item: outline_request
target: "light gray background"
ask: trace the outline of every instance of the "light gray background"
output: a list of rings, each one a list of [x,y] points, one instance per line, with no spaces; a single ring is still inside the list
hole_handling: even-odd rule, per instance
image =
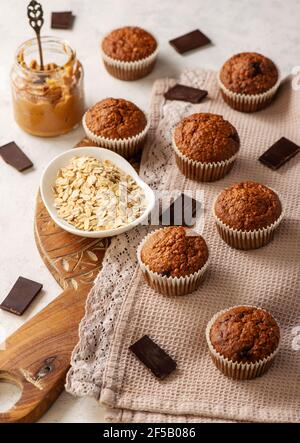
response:
[[[163,76],[175,77],[185,68],[208,68],[217,70],[228,57],[239,51],[259,51],[273,59],[279,66],[283,74],[288,74],[294,66],[300,65],[300,2],[295,0],[113,0],[42,0],[46,19],[43,31],[44,35],[51,34],[67,39],[76,50],[85,70],[85,85],[87,106],[107,96],[128,98],[147,111],[153,80]],[[9,335],[59,294],[60,289],[44,265],[36,249],[33,234],[33,219],[35,199],[42,170],[54,156],[74,146],[83,135],[81,127],[66,136],[54,139],[42,139],[29,136],[16,126],[12,117],[9,74],[17,46],[25,40],[32,37],[32,31],[27,24],[26,15],[27,0],[0,0],[0,145],[15,140],[34,162],[35,169],[24,174],[18,172],[0,160],[0,301],[4,298],[19,274],[43,282],[44,290],[21,318],[0,310],[0,335]],[[102,66],[99,53],[99,42],[102,36],[112,29],[123,25],[138,25],[150,30],[158,39],[160,46],[159,60],[154,72],[146,78],[136,82],[121,82],[109,76]],[[64,392],[41,421],[46,422],[84,422],[103,421],[103,410],[91,399],[75,399]],[[213,45],[183,56],[179,55],[168,45],[168,40],[195,29],[199,28],[211,38]],[[50,30],[50,11],[72,10],[77,15],[73,31]],[[16,390],[0,384],[0,411],[4,410],[16,399]]]

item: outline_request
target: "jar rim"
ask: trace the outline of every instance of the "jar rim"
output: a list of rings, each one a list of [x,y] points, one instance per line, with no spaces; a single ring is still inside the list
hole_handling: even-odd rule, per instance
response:
[[[49,74],[57,72],[64,68],[68,64],[75,59],[76,55],[76,51],[73,49],[68,41],[58,37],[50,36],[41,36],[41,40],[42,44],[47,42],[59,44],[63,48],[68,50],[64,52],[67,54],[67,59],[65,63],[52,69],[46,71],[42,70],[34,70],[35,73],[41,75],[49,76]],[[15,62],[18,67],[25,72],[32,72],[31,68],[22,66],[18,59],[18,57],[21,51],[34,46],[38,47],[38,42],[36,37],[24,41],[22,44],[21,43],[18,47],[15,54]]]

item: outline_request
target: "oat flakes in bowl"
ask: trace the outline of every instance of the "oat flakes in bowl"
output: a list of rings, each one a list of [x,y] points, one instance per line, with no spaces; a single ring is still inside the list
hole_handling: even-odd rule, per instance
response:
[[[55,158],[48,166],[43,175],[41,183],[41,195],[45,205],[54,222],[67,231],[77,235],[96,238],[113,236],[127,231],[142,222],[153,208],[155,200],[153,192],[140,178],[131,165],[123,158],[112,151],[101,148],[87,147],[73,149]]]

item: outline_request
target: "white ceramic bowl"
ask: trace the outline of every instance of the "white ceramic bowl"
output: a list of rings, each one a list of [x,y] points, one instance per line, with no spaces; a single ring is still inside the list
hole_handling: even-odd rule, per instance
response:
[[[155,197],[154,193],[151,189],[139,176],[129,162],[119,155],[112,151],[107,149],[96,147],[83,147],[69,150],[55,157],[48,165],[44,171],[41,179],[40,188],[41,196],[45,206],[54,222],[63,229],[71,233],[79,236],[95,238],[109,237],[121,234],[129,230],[143,222],[154,207],[155,203]],[[66,166],[72,158],[80,156],[88,156],[103,160],[108,160],[112,162],[123,171],[132,177],[143,190],[146,198],[146,210],[139,218],[127,225],[114,229],[109,230],[89,231],[79,230],[58,216],[56,208],[54,206],[54,197],[52,187],[54,184],[58,170]]]

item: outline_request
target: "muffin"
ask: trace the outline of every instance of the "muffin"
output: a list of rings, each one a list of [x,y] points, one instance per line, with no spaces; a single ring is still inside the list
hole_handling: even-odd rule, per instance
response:
[[[127,158],[134,156],[142,147],[146,137],[148,129],[148,125],[146,116],[143,111],[138,108],[134,103],[123,99],[107,98],[97,103],[86,112],[83,118],[83,127],[88,138],[94,142],[99,146],[110,149]]]
[[[218,180],[226,175],[231,170],[237,155],[240,145],[238,133],[232,124],[222,118],[222,116],[208,113],[196,113],[185,118],[178,123],[175,129],[172,142],[176,158],[177,165],[181,172],[188,178],[203,182]]]
[[[208,265],[209,253],[207,245],[202,236],[198,235],[192,235],[192,232],[180,226],[159,229],[147,235],[138,247],[137,255],[139,264],[147,282],[152,288],[161,293],[167,295],[184,295],[192,292],[198,288],[203,278]]]
[[[270,367],[278,350],[280,341],[280,329],[276,321],[271,314],[260,308],[249,306],[237,306],[221,311],[215,315],[208,324],[206,330],[206,337],[210,353],[213,361],[220,371],[229,377],[242,380],[251,379],[261,375]]]
[[[279,86],[280,82],[278,69],[272,61],[266,57],[260,54],[252,52],[238,53],[224,63],[219,74],[219,84],[224,101],[234,109],[245,112],[254,112],[265,108],[272,100]]]
[[[221,192],[217,198],[213,206],[213,211],[218,231],[222,239],[232,247],[245,250],[258,248],[267,244],[273,239],[275,230],[279,225],[283,217],[283,212],[281,202],[278,196],[273,190],[262,184],[250,181],[232,185]]]
[[[156,39],[148,32],[138,27],[124,27],[111,31],[103,40],[101,44],[102,58],[107,71],[113,76],[122,80],[135,80],[143,77],[149,74],[152,70],[155,64],[158,50],[158,45]]]

